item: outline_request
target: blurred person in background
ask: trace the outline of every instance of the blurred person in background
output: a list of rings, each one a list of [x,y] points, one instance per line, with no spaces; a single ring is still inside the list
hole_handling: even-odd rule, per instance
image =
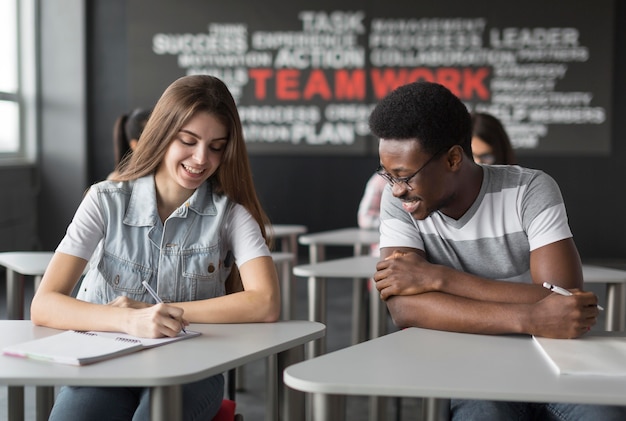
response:
[[[113,145],[115,170],[106,178],[111,179],[119,172],[119,166],[125,156],[133,152],[137,146],[140,136],[144,129],[151,113],[151,109],[136,108],[129,114],[123,114],[116,119],[113,130]]]

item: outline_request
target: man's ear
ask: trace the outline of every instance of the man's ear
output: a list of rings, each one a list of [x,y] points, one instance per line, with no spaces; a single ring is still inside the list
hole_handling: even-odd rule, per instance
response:
[[[459,170],[463,161],[466,157],[462,148],[460,145],[454,145],[449,149],[446,157],[448,166],[451,170],[455,171]]]

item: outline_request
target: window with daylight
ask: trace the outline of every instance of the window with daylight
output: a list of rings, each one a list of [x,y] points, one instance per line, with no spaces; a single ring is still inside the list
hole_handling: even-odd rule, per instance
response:
[[[0,0],[0,64],[0,118],[2,122],[0,126],[0,162],[7,158],[20,158],[32,160],[35,142],[33,125],[35,120],[32,115],[35,111],[34,90],[35,71],[34,62],[34,2],[30,0]]]

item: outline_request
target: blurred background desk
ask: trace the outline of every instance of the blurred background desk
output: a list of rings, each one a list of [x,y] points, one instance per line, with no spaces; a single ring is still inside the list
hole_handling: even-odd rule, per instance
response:
[[[4,266],[6,270],[7,310],[7,319],[14,320],[20,320],[24,318],[24,276],[32,276],[34,279],[34,289],[36,290],[47,267],[54,253],[53,252],[21,251],[15,252],[4,252],[0,253],[0,266]]]
[[[298,264],[298,236],[307,232],[307,227],[303,225],[276,224],[271,226],[271,230],[273,237],[277,244],[275,244],[276,250],[272,252],[272,256],[276,264],[279,271],[279,277],[281,281],[281,293],[284,297],[282,298],[281,317],[282,320],[288,320],[292,319],[293,311],[292,306],[295,301],[293,290],[293,285],[292,268]]]
[[[309,262],[314,263],[325,260],[325,248],[329,246],[348,246],[353,248],[353,255],[357,256],[367,253],[370,246],[379,242],[379,234],[378,230],[368,230],[354,227],[340,229],[300,235],[298,239],[299,243],[309,247]]]
[[[33,277],[35,292],[41,281],[43,275],[54,253],[43,251],[17,251],[0,253],[0,266],[4,266],[6,270],[6,297],[7,319],[12,320],[24,320],[24,283],[27,276]],[[9,386],[7,390],[7,400],[14,403],[8,406],[8,420],[24,420],[24,389],[20,386]],[[54,392],[52,387],[37,387],[37,406],[51,408]],[[48,418],[37,414],[37,421],[43,421]]]
[[[308,277],[309,281],[308,299],[309,303],[309,320],[316,321],[326,324],[327,313],[326,298],[326,278],[353,278],[363,284],[368,283],[376,270],[376,264],[380,258],[374,256],[356,256],[348,258],[330,260],[294,267],[294,275]],[[386,325],[387,321],[387,308],[380,298],[377,290],[374,285],[370,285],[370,306],[369,310],[370,332],[370,339],[379,337],[387,333]],[[370,414],[376,414],[372,419],[382,421],[386,420],[386,403],[383,399],[371,398],[369,404]],[[323,337],[315,341],[310,342],[307,358],[311,358],[326,353],[326,339]],[[353,319],[353,332],[358,328]],[[319,399],[314,396],[314,400]]]
[[[626,271],[622,270],[599,266],[583,264],[583,279],[586,284],[595,284],[602,283],[606,285],[606,312],[605,329],[608,331],[624,331],[626,327]]]
[[[374,273],[378,257],[370,256],[356,256],[342,259],[336,259],[304,265],[299,265],[293,268],[294,275],[308,278],[308,296],[309,320],[327,324],[326,293],[326,278],[351,278],[365,285]],[[373,295],[370,300],[370,314],[371,322],[370,327],[371,337],[377,337],[385,333],[386,307],[379,297],[377,291],[374,287],[371,291]],[[309,358],[326,353],[326,342],[324,337],[309,344]],[[356,324],[353,317],[353,333],[363,321]]]
[[[298,236],[307,232],[307,227],[303,225],[291,224],[275,224],[271,226],[272,234],[275,239],[280,240],[280,250],[286,252],[290,252],[297,255],[298,240]]]
[[[345,228],[301,235],[298,239],[299,243],[303,245],[307,245],[309,249],[309,264],[314,264],[326,260],[326,247],[351,247],[353,250],[353,256],[360,256],[364,254],[368,254],[371,245],[379,242],[379,234],[378,230],[369,230],[356,227]],[[365,284],[362,279],[354,275],[352,290],[352,343],[355,344],[364,340],[366,336],[365,321],[367,317],[363,303],[364,299]],[[314,287],[310,285],[309,289],[324,287],[323,282]],[[316,310],[309,309],[309,313]],[[371,272],[368,277],[375,273]],[[325,293],[318,296],[324,296]]]

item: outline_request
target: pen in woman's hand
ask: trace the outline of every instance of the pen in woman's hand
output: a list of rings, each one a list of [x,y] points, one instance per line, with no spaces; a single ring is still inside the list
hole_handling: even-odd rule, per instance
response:
[[[543,286],[551,291],[561,295],[568,296],[574,295],[570,292],[570,291],[561,287],[552,284],[547,282],[543,282]],[[603,306],[597,305],[598,310],[604,310]]]
[[[154,298],[157,303],[163,303],[162,299],[160,298],[156,292],[147,282],[148,281],[142,281],[142,283],[151,296]],[[182,324],[181,328],[184,333],[187,333],[183,325]]]

